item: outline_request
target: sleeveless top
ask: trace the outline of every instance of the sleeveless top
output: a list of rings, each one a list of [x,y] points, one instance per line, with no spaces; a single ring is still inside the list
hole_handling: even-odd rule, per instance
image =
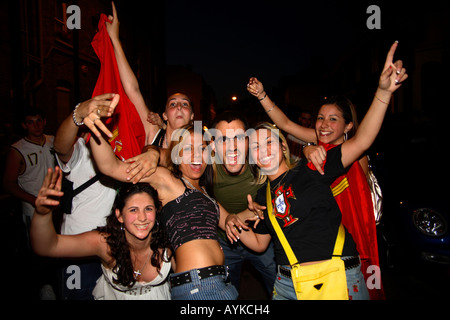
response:
[[[113,279],[117,277],[115,273],[112,270],[101,265],[103,273],[101,277],[97,281],[97,283],[92,293],[96,300],[169,300],[171,299],[169,282],[167,281],[167,277],[171,269],[171,262],[163,261],[161,269],[155,279],[149,282],[140,282],[136,281],[134,285],[130,288],[113,282]],[[164,251],[164,259],[167,259],[167,250]]]
[[[166,130],[162,129],[160,129],[155,136],[151,144],[151,145],[156,146],[161,148],[163,147],[163,143],[166,132]]]
[[[193,240],[206,239],[218,240],[217,230],[220,214],[219,208],[215,200],[204,194],[200,191],[196,189],[190,189],[186,187],[184,193],[175,199],[169,202],[162,208],[161,215],[161,223],[165,228],[174,252],[183,244]]]
[[[22,156],[25,166],[24,172],[20,173],[17,179],[19,187],[25,191],[35,196],[37,196],[47,172],[48,167],[54,169],[55,165],[55,159],[52,150],[53,148],[54,136],[48,135],[44,135],[45,139],[41,144],[36,143],[24,137],[10,146],[14,149]],[[22,201],[22,213],[26,216],[32,217],[34,211],[34,206],[27,202]]]

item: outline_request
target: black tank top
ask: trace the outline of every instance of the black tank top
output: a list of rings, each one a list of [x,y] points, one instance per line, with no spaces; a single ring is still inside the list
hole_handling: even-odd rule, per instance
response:
[[[182,245],[192,240],[205,239],[212,239],[217,240],[217,230],[220,214],[219,208],[216,201],[196,189],[190,189],[186,187],[184,193],[175,199],[169,202],[162,208],[161,223],[165,228],[174,252]]]

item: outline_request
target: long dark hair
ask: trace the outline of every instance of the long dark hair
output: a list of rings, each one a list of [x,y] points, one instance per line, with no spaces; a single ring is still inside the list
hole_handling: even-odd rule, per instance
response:
[[[174,131],[169,148],[169,153],[172,157],[172,155],[179,155],[182,147],[182,142],[190,136],[190,134],[194,133],[196,128],[193,124],[188,124]],[[202,175],[199,181],[200,186],[204,186],[208,195],[214,198],[213,185],[213,178],[214,176],[212,164],[212,158],[210,158],[211,152],[211,147],[209,144],[208,147],[204,152],[207,152],[208,159],[204,159],[207,163],[205,171]],[[176,178],[182,179],[182,173],[179,166],[178,162],[171,159],[168,168]],[[211,141],[209,133],[202,128],[201,131],[204,140]]]
[[[147,183],[139,183],[135,184],[127,183],[123,183],[117,194],[110,214],[106,220],[106,226],[97,228],[97,230],[105,234],[106,241],[110,249],[110,254],[115,260],[115,265],[112,270],[118,276],[113,280],[115,284],[131,287],[135,284],[134,271],[130,253],[130,248],[125,236],[122,225],[118,220],[115,213],[116,209],[122,211],[127,200],[133,195],[141,193],[146,193],[154,200],[156,211],[156,215],[155,224],[151,231],[151,235],[150,247],[153,252],[151,259],[152,266],[156,267],[159,273],[161,263],[165,260],[159,249],[169,248],[168,240],[160,230],[159,226],[161,203],[158,198],[158,194],[156,190]]]

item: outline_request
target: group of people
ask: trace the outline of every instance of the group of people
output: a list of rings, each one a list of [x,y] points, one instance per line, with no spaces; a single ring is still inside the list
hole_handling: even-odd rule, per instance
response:
[[[356,223],[336,200],[331,187],[336,179],[347,174],[355,165],[364,174],[362,156],[376,138],[392,95],[407,77],[401,61],[394,62],[393,57],[398,43],[394,43],[388,53],[373,102],[358,129],[348,105],[343,106],[336,100],[325,101],[318,114],[315,128],[305,128],[288,119],[269,97],[258,79],[251,77],[246,89],[257,98],[276,125],[261,123],[252,129],[240,114],[228,110],[217,116],[210,130],[198,129],[192,123],[194,117],[191,98],[179,92],[169,97],[162,117],[165,123],[147,119],[148,109],[140,92],[137,80],[128,63],[119,40],[119,20],[113,3],[113,13],[106,25],[115,53],[122,83],[127,96],[135,106],[144,124],[147,145],[142,153],[124,161],[116,157],[105,136],[112,135],[101,119],[112,116],[121,96],[113,93],[106,93],[79,104],[58,129],[53,144],[58,165],[47,164],[38,168],[41,178],[34,177],[34,195],[24,200],[33,206],[30,229],[30,241],[35,254],[69,259],[61,272],[65,299],[125,299],[232,300],[238,298],[242,263],[248,259],[261,275],[268,295],[273,299],[296,299],[287,256],[270,222],[265,188],[269,182],[275,215],[301,264],[312,264],[331,259],[334,244],[341,220],[346,230],[342,259],[346,264],[346,275],[349,299],[370,299],[364,276],[365,260],[376,264],[376,258],[366,246],[376,247],[376,238],[363,242],[353,236],[375,226],[373,215],[366,219],[371,226]],[[65,212],[60,233],[55,230],[52,216],[61,203],[67,180],[74,191],[87,182],[93,182],[73,197],[70,212]],[[286,140],[278,128],[310,144],[304,149],[305,157],[295,161],[291,159]],[[82,282],[79,288],[67,288],[69,270],[74,264],[80,268]],[[24,164],[7,177],[11,183],[19,180],[30,167]],[[31,159],[26,151],[15,150],[10,153],[23,161]],[[350,184],[350,193],[361,192]],[[87,128],[93,134],[86,140]]]

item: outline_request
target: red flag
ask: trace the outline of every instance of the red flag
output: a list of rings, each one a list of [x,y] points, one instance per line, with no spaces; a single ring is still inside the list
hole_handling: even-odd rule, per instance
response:
[[[101,14],[100,20],[98,26],[98,31],[91,43],[101,63],[101,67],[95,88],[92,95],[93,97],[105,93],[118,93],[120,96],[120,100],[112,117],[105,121],[113,135],[109,141],[116,155],[122,160],[124,160],[134,156],[140,154],[145,144],[145,130],[136,108],[126,95],[122,85],[113,47],[105,25],[108,20],[105,14]]]
[[[365,173],[357,160],[351,166],[347,173],[339,177],[331,184],[331,188],[336,201],[338,204],[342,214],[342,223],[352,236],[356,244],[361,260],[361,270],[366,281],[372,276],[373,271],[368,273],[368,266],[379,266],[378,248],[376,226],[372,202],[371,194]],[[379,287],[369,288],[370,300],[384,300],[385,296],[381,278],[379,280]],[[327,151],[336,146],[334,145],[320,143]],[[308,162],[308,167],[313,170],[316,170],[313,164]]]

